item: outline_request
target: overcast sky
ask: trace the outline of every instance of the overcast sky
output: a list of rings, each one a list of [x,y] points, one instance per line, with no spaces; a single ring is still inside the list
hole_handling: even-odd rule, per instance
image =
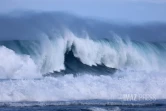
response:
[[[123,21],[142,22],[149,22],[153,21],[166,22],[166,0],[0,0],[0,13],[7,13],[13,11],[33,10],[38,11],[65,11],[79,15],[83,16],[87,16],[97,18],[109,20],[119,20]]]

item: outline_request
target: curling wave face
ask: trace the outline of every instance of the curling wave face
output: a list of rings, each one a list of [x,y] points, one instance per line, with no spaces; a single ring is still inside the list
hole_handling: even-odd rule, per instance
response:
[[[3,78],[16,78],[23,77],[27,78],[27,76],[32,77],[41,77],[42,75],[46,75],[51,73],[56,75],[58,72],[62,74],[66,74],[66,73],[70,74],[85,73],[87,72],[97,74],[113,74],[117,70],[123,70],[144,71],[149,72],[153,71],[160,72],[165,72],[166,63],[162,60],[165,60],[166,50],[165,43],[159,43],[137,42],[131,41],[127,40],[127,41],[121,39],[117,37],[113,40],[93,40],[88,37],[84,38],[80,38],[76,36],[73,33],[69,32],[63,37],[59,37],[55,39],[51,40],[47,38],[41,41],[23,41],[19,40],[15,41],[0,41],[1,47],[0,45],[1,59],[1,65],[0,72],[2,73],[0,77]]]

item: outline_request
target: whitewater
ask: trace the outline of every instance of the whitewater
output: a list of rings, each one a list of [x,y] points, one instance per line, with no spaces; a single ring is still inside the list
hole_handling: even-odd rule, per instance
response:
[[[44,19],[35,26],[32,25],[36,20],[36,15],[19,17],[21,16],[8,17],[9,21],[6,21],[4,28],[0,33],[1,40],[0,41],[0,102],[47,102],[68,101],[91,100],[120,100],[124,101],[131,100],[137,101],[138,100],[161,100],[166,99],[165,91],[166,93],[166,65],[165,61],[166,53],[166,42],[135,41],[129,37],[125,38],[115,33],[106,38],[98,37],[95,38],[93,34],[89,33],[89,30],[82,29],[84,34],[78,34],[78,30],[72,30],[73,28],[62,24],[62,28],[53,27],[53,23],[58,23],[54,19],[58,16],[51,16],[52,23],[48,22]],[[10,32],[14,35],[10,38],[4,39],[3,35],[7,37],[11,36],[9,32],[5,34],[5,27],[17,27],[22,26],[16,21],[20,21],[24,26],[25,30],[23,33],[18,31],[17,29],[12,29],[16,32]],[[92,27],[94,23],[88,23],[87,27]],[[1,16],[0,23],[4,23],[4,18]],[[29,26],[27,22],[33,22]],[[27,32],[32,34],[27,36]],[[65,20],[70,23],[70,20]],[[32,32],[32,26],[34,30]],[[71,17],[70,19],[75,19]]]

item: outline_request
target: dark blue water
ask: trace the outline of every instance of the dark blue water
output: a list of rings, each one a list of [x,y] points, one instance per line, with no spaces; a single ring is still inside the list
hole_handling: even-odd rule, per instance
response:
[[[83,101],[57,102],[29,102],[5,103],[1,103],[0,110],[1,111],[166,111],[166,102],[165,100],[147,101],[109,101],[94,100],[92,100],[87,101]]]

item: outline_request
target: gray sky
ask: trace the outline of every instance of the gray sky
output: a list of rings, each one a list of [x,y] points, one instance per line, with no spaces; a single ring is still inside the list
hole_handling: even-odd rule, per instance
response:
[[[0,13],[4,13],[14,11],[25,10],[46,11],[65,11],[79,15],[83,16],[87,16],[97,18],[109,20],[129,21],[132,22],[149,22],[153,21],[166,22],[166,0],[0,0]]]

